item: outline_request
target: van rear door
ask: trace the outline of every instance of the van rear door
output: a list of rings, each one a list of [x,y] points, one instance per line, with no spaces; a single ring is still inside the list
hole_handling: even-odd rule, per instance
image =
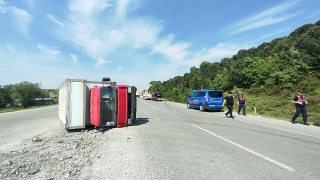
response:
[[[220,91],[209,91],[208,94],[209,96],[208,101],[208,105],[212,107],[221,108],[224,100],[223,92],[219,90]]]

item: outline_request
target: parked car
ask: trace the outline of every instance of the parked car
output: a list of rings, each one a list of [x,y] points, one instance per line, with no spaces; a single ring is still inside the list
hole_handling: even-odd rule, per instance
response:
[[[195,108],[201,110],[199,111],[213,110],[220,111],[224,111],[223,108],[224,95],[222,90],[209,90],[206,89],[202,90],[194,90],[187,99],[187,108]]]

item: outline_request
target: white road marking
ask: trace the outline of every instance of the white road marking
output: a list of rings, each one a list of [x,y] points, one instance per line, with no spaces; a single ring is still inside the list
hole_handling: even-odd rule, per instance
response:
[[[267,127],[280,130],[289,132],[293,133],[307,136],[316,138],[320,139],[320,137],[316,136],[303,133],[289,130],[285,129],[272,126],[261,124],[253,122],[243,120],[239,119],[237,119],[237,121],[241,121],[244,122],[258,125]]]
[[[143,101],[140,101],[156,109],[160,109],[150,104]]]
[[[283,164],[272,159],[256,152],[250,149],[236,143],[223,137],[216,134],[200,127],[196,125],[192,124],[195,127],[206,132],[223,140],[240,148],[257,156],[264,159],[281,167],[289,171],[293,172],[296,170],[292,168]]]

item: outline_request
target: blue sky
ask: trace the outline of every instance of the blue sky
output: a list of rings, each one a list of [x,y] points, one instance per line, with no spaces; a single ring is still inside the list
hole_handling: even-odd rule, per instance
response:
[[[238,1],[228,0],[97,0],[0,0],[0,85],[16,84],[25,81],[42,84],[42,88],[57,88],[66,79],[86,79],[92,81],[100,81],[102,77],[108,77],[120,84],[126,84],[136,86],[139,92],[147,88],[150,81],[155,80],[164,81],[189,72],[191,66],[199,67],[201,61],[220,62],[221,58],[234,56],[240,49],[246,49],[259,46],[262,42],[269,42],[273,39],[286,36],[299,27],[308,23],[314,23],[320,20],[320,4],[318,0],[273,0],[269,1],[261,0],[244,0]]]

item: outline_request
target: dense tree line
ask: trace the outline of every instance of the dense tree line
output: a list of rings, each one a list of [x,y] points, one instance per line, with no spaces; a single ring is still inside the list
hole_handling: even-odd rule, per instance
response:
[[[38,98],[45,98],[49,97],[49,92],[43,90],[39,87],[38,83],[32,83],[25,81],[22,82],[17,84],[11,85],[0,86],[0,107],[11,106],[23,106],[27,108],[27,107],[35,105],[35,99]]]
[[[160,90],[167,99],[179,102],[185,102],[186,98],[193,89],[221,89],[225,91],[233,90],[235,88],[240,88],[245,89],[251,93],[256,94],[277,94],[283,92],[294,92],[299,88],[303,89],[312,95],[320,94],[318,89],[320,80],[320,20],[314,24],[307,24],[297,29],[285,37],[275,39],[270,42],[263,43],[257,47],[241,50],[235,55],[229,58],[224,58],[219,62],[212,63],[207,61],[201,63],[199,68],[195,67],[190,67],[190,72],[186,73],[182,76],[177,76],[164,82],[156,81],[149,82],[152,84],[151,91]]]

